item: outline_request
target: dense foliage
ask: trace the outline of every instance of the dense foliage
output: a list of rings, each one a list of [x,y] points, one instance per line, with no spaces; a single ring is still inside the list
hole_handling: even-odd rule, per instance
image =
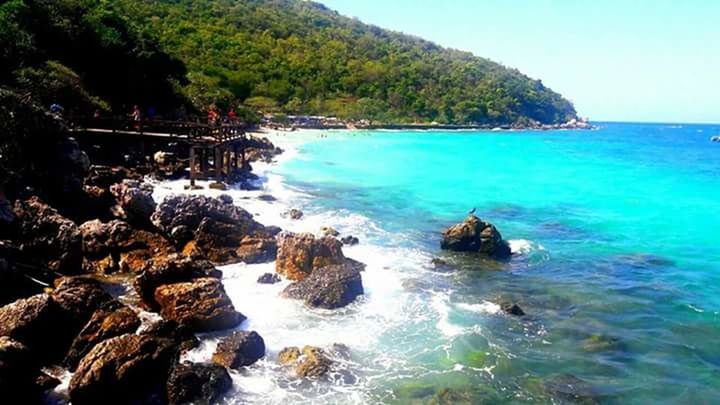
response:
[[[214,102],[226,107],[239,102],[268,111],[335,115],[346,118],[372,118],[383,121],[431,121],[461,123],[510,123],[534,120],[550,124],[576,116],[572,104],[538,82],[516,71],[468,53],[443,48],[424,40],[371,26],[340,15],[317,3],[299,0],[144,0],[119,0],[114,3],[136,27],[159,38],[165,50],[187,63],[189,83],[184,90],[198,108]]]

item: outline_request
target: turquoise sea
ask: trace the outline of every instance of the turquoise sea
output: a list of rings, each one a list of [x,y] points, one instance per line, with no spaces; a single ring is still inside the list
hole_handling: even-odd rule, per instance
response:
[[[720,395],[720,145],[708,139],[720,133],[720,125],[625,124],[604,123],[595,131],[503,132],[339,131],[313,137],[297,146],[296,156],[269,171],[306,198],[294,202],[312,216],[332,212],[339,230],[361,236],[361,247],[347,249],[348,254],[371,264],[365,277],[368,295],[341,316],[356,317],[336,339],[367,333],[372,343],[355,345],[353,381],[336,380],[332,385],[347,385],[347,396],[363,402],[430,403],[719,403]],[[439,250],[441,229],[459,221],[475,206],[480,217],[495,224],[516,252],[511,261],[503,264]],[[517,302],[528,314],[522,318],[503,314],[495,304],[503,300]],[[434,269],[429,260],[437,256],[452,264],[451,268]],[[333,322],[339,315],[322,314],[317,322]],[[345,391],[325,399],[341,402]]]

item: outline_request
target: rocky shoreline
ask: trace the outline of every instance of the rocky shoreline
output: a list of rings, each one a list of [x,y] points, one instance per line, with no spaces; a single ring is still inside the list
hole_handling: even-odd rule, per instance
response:
[[[100,402],[123,403],[166,403],[215,402],[233,387],[228,370],[250,366],[266,355],[265,341],[258,332],[235,329],[248,318],[233,304],[223,286],[220,265],[239,263],[253,264],[275,262],[275,273],[262,274],[257,283],[275,283],[284,279],[292,282],[283,289],[281,297],[302,302],[306,307],[330,310],[344,307],[364,294],[362,275],[366,265],[344,256],[342,246],[358,244],[358,239],[324,226],[320,237],[307,233],[294,233],[261,224],[226,193],[214,197],[185,193],[170,195],[157,203],[153,198],[153,183],[144,180],[150,175],[165,178],[167,171],[139,173],[136,168],[91,166],[80,150],[71,150],[87,167],[80,182],[87,198],[80,201],[84,215],[75,215],[79,211],[53,208],[36,195],[11,201],[1,198],[2,238],[0,242],[0,378],[0,396],[15,402],[42,403],[49,394],[56,401],[83,405]],[[494,226],[471,215],[462,223],[448,228],[443,235],[442,249],[477,254],[498,260],[507,260],[512,252]],[[331,370],[334,358],[350,350],[339,344],[329,347],[289,347],[280,351],[277,361],[298,378],[316,378]],[[192,363],[182,360],[184,353],[200,345],[196,333],[218,332],[222,337],[210,362]],[[250,159],[268,162],[282,151],[266,139],[257,142],[257,150]],[[501,303],[503,312],[521,317],[525,312],[514,303]],[[303,212],[293,208],[282,215],[293,220],[302,218]],[[54,390],[69,371],[67,390]],[[249,171],[239,183],[241,188],[252,175]],[[435,266],[448,266],[439,259]]]

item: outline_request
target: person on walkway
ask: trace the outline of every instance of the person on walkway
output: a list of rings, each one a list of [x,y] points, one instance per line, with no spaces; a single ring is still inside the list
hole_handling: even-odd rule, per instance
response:
[[[138,104],[134,105],[133,110],[130,115],[130,120],[131,118],[133,128],[135,129],[139,129],[142,117],[142,113],[140,108]]]
[[[227,118],[230,123],[233,123],[237,121],[238,120],[238,116],[234,109],[235,108],[230,108],[230,109],[227,114]]]
[[[217,125],[218,121],[219,121],[220,115],[215,105],[211,105],[208,110],[208,114],[207,116],[209,125]]]

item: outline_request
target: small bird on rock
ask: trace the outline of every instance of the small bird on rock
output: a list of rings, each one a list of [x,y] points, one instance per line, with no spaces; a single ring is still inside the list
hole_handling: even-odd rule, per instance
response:
[[[468,213],[470,215],[474,214],[476,212],[476,208],[475,207],[471,209]]]

